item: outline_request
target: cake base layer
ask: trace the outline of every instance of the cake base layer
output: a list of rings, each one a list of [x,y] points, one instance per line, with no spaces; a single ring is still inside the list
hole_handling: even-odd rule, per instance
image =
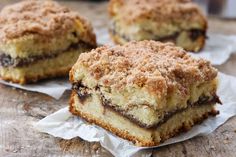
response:
[[[196,31],[181,31],[183,32],[176,33],[172,35],[164,37],[156,38],[151,35],[149,36],[151,37],[147,37],[144,39],[154,40],[164,42],[172,42],[178,46],[182,47],[183,48],[188,51],[198,52],[199,51],[204,47],[205,43],[205,32],[199,33],[201,31],[194,32]],[[110,35],[114,42],[118,44],[124,44],[126,43],[131,40],[127,37],[123,36],[116,32],[112,30],[110,31]]]
[[[39,80],[51,78],[55,77],[66,76],[68,75],[69,71],[78,58],[79,54],[85,51],[84,49],[80,49],[76,50],[71,50],[64,52],[60,54],[55,57],[36,61],[26,66],[20,67],[0,67],[0,75],[3,80],[9,81],[22,84],[35,82]]]
[[[102,103],[98,103],[100,99],[99,93],[92,93],[90,98],[82,102],[78,97],[77,92],[73,91],[71,96],[70,107],[70,112],[75,115],[79,116],[89,122],[100,126],[104,128],[122,138],[132,141],[135,145],[140,146],[153,146],[158,145],[168,139],[184,131],[188,130],[197,123],[201,122],[205,119],[210,115],[216,115],[218,112],[214,108],[214,104],[209,104],[192,107],[188,108],[181,112],[174,115],[164,123],[160,125],[155,128],[150,129],[146,129],[134,123],[127,118],[124,117],[120,114],[109,108],[105,108]]]
[[[78,97],[81,102],[82,103],[91,96],[91,93],[95,92],[99,93],[101,97],[100,101],[104,107],[113,109],[114,111],[119,112],[122,116],[127,117],[131,121],[138,124],[140,126],[149,129],[154,128],[162,123],[166,121],[173,115],[184,110],[188,107],[197,106],[197,105],[217,103],[221,104],[219,98],[214,91],[217,83],[215,79],[214,81],[204,84],[198,85],[198,88],[192,88],[196,90],[191,91],[191,99],[189,98],[184,101],[177,103],[180,98],[170,99],[166,103],[166,107],[160,110],[155,110],[147,101],[143,104],[139,104],[134,102],[132,103],[128,103],[119,95],[111,97],[110,95],[106,93],[102,86],[96,86],[95,91],[87,87],[80,83],[74,83],[71,88],[75,91],[77,91]],[[136,93],[136,100],[142,100],[142,94],[145,95],[144,92],[141,91]],[[126,94],[127,100],[130,100],[131,95]],[[116,100],[112,102],[112,98]],[[171,104],[170,102],[176,102]],[[173,105],[175,107],[169,107]],[[209,92],[203,92],[208,91]]]

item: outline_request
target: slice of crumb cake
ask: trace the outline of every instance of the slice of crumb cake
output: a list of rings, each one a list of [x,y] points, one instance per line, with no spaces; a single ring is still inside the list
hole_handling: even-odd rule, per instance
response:
[[[189,129],[195,124],[204,120],[210,115],[215,115],[218,113],[214,107],[216,103],[221,103],[216,93],[217,85],[217,70],[211,66],[208,61],[201,59],[195,59],[186,53],[182,48],[176,47],[173,44],[167,43],[166,44],[154,41],[141,41],[139,42],[131,42],[124,45],[111,47],[107,46],[103,46],[88,53],[82,54],[70,72],[70,79],[73,85],[73,91],[71,96],[70,111],[75,115],[77,115],[89,122],[94,123],[125,139],[129,140],[140,146],[152,146],[157,145],[169,138],[178,134],[184,129]]]

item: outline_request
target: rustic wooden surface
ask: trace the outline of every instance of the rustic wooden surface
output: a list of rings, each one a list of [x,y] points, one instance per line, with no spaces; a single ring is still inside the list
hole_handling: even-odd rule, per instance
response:
[[[0,86],[0,156],[8,157],[21,156],[25,157],[32,156],[38,157],[45,156],[106,156],[110,156],[112,155],[97,143],[89,143],[77,138],[70,140],[65,140],[41,133],[37,132],[33,127],[33,124],[48,115],[66,106],[68,102],[69,92],[66,93],[61,99],[57,101],[49,97],[42,94],[35,93],[24,91],[1,85]],[[230,120],[208,136],[198,137],[181,143],[175,144],[161,148],[152,150],[154,156],[162,156],[166,157],[173,156],[195,157],[202,156],[206,157],[209,156],[220,156],[234,157],[236,153],[236,117],[230,119]],[[68,1],[59,1],[62,3],[78,11],[92,21],[96,28],[104,27],[107,23],[107,16],[105,11],[106,7],[106,3],[92,3]],[[236,34],[236,21],[228,20],[221,20],[214,18],[210,18],[209,23],[209,31],[212,32],[228,34]],[[236,55],[233,55],[228,62],[223,65],[216,67],[221,71],[236,76]],[[0,3],[0,8],[13,1],[3,0]],[[98,19],[101,23],[95,23]]]

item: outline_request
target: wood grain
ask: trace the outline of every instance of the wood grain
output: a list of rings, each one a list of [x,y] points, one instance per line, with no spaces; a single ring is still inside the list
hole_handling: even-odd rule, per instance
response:
[[[97,143],[90,143],[77,138],[70,140],[65,140],[41,133],[37,132],[33,127],[34,123],[48,115],[67,105],[70,92],[68,92],[58,101],[42,94],[24,91],[1,85],[0,86],[0,156],[19,157],[25,157],[32,156],[36,157],[47,156],[66,156],[70,157],[75,156],[84,156],[88,157],[93,156],[102,156],[107,157],[112,155]],[[161,156],[166,157],[174,156],[193,157],[203,156],[205,157],[220,156],[234,157],[236,153],[236,118],[231,118],[230,120],[215,131],[207,136],[195,138],[181,143],[175,144],[157,149],[153,149],[153,156],[157,157]],[[107,26],[108,20],[106,12],[106,2],[98,3],[90,3],[83,1],[61,1],[59,2],[72,8],[88,18],[93,24],[96,29]],[[209,31],[215,33],[236,34],[236,21],[222,20],[214,18],[209,18]],[[230,60],[226,63],[216,67],[221,71],[236,76],[236,54],[231,56]],[[17,1],[18,0],[2,0],[0,3],[0,8],[7,4]]]

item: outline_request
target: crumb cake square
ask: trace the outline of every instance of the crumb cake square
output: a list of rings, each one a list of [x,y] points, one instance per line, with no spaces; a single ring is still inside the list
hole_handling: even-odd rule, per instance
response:
[[[190,51],[197,52],[203,48],[205,41],[206,36],[207,22],[201,11],[198,6],[189,0],[111,0],[109,4],[109,12],[111,19],[111,23],[110,32],[111,36],[115,43],[122,44],[133,40],[137,41],[144,40],[155,40],[165,42],[172,42],[186,50]]]
[[[91,26],[90,23],[80,16],[76,12],[72,11],[66,7],[59,5],[57,2],[45,0],[46,1],[34,0],[35,1],[27,0],[3,8],[0,13],[0,76],[2,79],[22,84],[31,82],[35,82],[42,79],[60,76],[67,76],[71,67],[76,61],[80,53],[90,50],[96,46],[96,39]]]
[[[155,41],[146,41],[130,42],[122,46],[117,45],[112,47],[106,46],[102,46],[87,53],[81,54],[77,62],[72,68],[70,72],[70,77],[73,87],[70,104],[70,111],[75,115],[77,115],[89,122],[94,123],[123,138],[131,141],[137,145],[142,146],[154,146],[159,144],[169,138],[176,135],[182,131],[190,129],[195,124],[204,120],[210,115],[214,115],[218,114],[214,107],[216,103],[221,103],[216,93],[217,85],[217,70],[211,66],[208,61],[201,59],[194,59],[181,48],[175,46],[171,43],[163,43]]]

